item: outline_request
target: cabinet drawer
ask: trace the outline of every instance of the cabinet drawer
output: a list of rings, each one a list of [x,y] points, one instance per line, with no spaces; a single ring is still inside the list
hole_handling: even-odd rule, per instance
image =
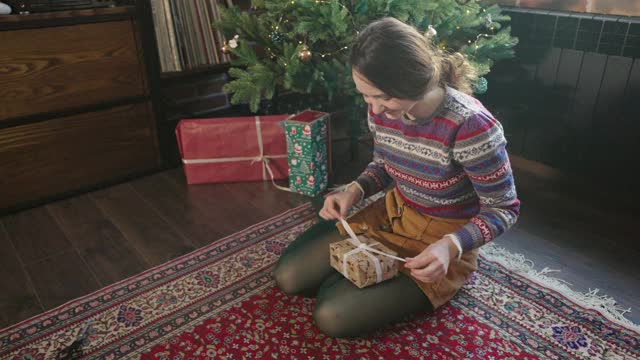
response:
[[[145,88],[142,66],[138,57],[133,21],[129,20],[22,30],[0,31],[0,42],[2,49],[0,53],[0,120],[38,113],[51,112],[132,96],[145,95]]]
[[[4,129],[0,130],[0,209],[13,207],[19,204],[75,190],[122,177],[126,175],[154,168],[159,165],[154,132],[152,127],[150,107],[148,103],[116,107],[102,112],[90,113]]]

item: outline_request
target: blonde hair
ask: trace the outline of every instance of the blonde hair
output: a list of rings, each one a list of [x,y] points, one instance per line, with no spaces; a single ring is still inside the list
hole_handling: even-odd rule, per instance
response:
[[[416,100],[421,98],[436,86],[449,86],[466,93],[473,94],[472,84],[477,78],[477,73],[473,67],[461,53],[448,54],[436,48],[430,39],[426,37],[413,27],[391,17],[386,17],[369,24],[357,37],[351,49],[350,62],[352,67],[365,77],[371,83],[386,94],[395,98]]]

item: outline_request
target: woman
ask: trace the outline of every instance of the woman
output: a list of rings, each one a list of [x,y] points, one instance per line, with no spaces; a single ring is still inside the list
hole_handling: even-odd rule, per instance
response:
[[[453,297],[470,274],[477,269],[478,248],[507,230],[518,219],[519,207],[502,127],[478,100],[469,95],[476,74],[461,54],[447,55],[436,50],[429,40],[412,27],[392,18],[384,18],[369,25],[356,39],[350,58],[355,86],[369,106],[368,125],[374,136],[373,160],[359,177],[341,192],[327,197],[319,215],[326,220],[343,219],[353,204],[391,186],[385,196],[347,219],[353,230],[385,244],[407,259],[399,277],[360,289],[330,267],[328,249],[331,242],[343,240],[347,236],[342,226],[334,221],[324,221],[311,228],[292,243],[283,254],[274,272],[277,285],[288,294],[317,294],[314,318],[319,329],[331,337],[347,337],[361,335],[417,312],[432,312]]]

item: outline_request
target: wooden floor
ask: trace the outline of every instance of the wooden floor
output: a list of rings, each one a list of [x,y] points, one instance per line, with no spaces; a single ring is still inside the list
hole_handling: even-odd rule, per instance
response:
[[[187,187],[181,169],[174,169],[102,190],[68,199],[0,218],[0,323],[1,328],[128,277],[192,251],[215,240],[238,231],[308,201],[307,197],[277,190],[269,183],[217,184]]]
[[[101,190],[27,210],[0,218],[0,328],[10,325],[174,258],[308,201],[307,197],[275,190],[270,183],[215,184],[187,186],[181,169],[173,169]],[[558,276],[570,282],[580,292],[596,287],[617,299],[622,306],[635,309],[628,317],[640,324],[640,252],[633,220],[629,215],[613,213],[594,207],[589,201],[570,198],[561,190],[541,185],[542,181],[529,171],[516,173],[522,205],[522,218],[511,231],[495,241],[513,252],[523,253],[540,268],[545,267],[561,270]],[[365,160],[343,163],[344,171],[337,174],[336,182],[342,183],[362,170]]]

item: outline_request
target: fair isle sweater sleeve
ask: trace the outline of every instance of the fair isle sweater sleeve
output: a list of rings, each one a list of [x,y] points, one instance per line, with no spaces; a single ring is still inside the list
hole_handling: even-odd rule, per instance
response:
[[[369,130],[373,133],[374,143],[373,158],[361,175],[360,174],[356,180],[365,192],[363,198],[366,198],[384,189],[392,182],[392,178],[387,173],[385,169],[384,162],[380,153],[380,150],[375,140],[375,126],[372,115],[368,112],[368,124]]]
[[[483,113],[473,115],[461,125],[457,132],[453,149],[454,160],[460,164],[471,182],[479,200],[480,210],[478,214],[472,218],[468,224],[452,234],[460,243],[464,252],[478,247],[492,240],[510,228],[516,221],[519,215],[520,203],[517,197],[512,171],[506,149],[506,141],[502,127],[499,122]]]

